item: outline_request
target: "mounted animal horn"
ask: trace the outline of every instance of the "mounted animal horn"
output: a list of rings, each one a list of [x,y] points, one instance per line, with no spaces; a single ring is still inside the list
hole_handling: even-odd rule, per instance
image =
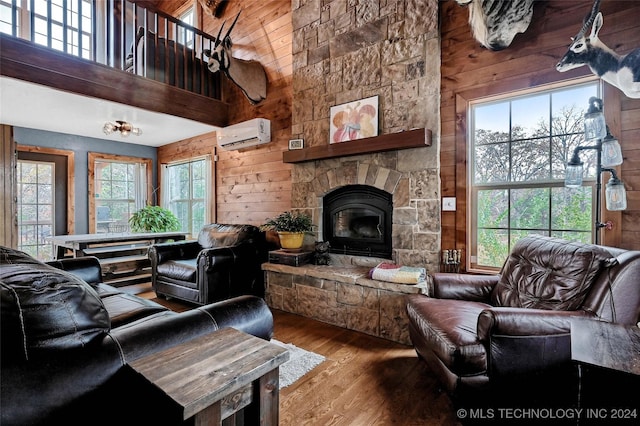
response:
[[[252,60],[247,60],[233,57],[231,49],[232,45],[230,35],[239,17],[240,11],[236,16],[233,22],[227,31],[225,37],[221,37],[226,20],[222,25],[215,40],[213,51],[209,50],[204,50],[203,55],[207,57],[207,66],[210,71],[214,73],[221,70],[224,74],[240,88],[252,104],[257,104],[266,98],[267,84],[267,76],[263,66],[258,61]]]
[[[230,37],[231,32],[233,29],[240,15],[241,11],[236,15],[236,16],[232,24],[227,32],[227,33],[223,39],[224,40],[225,40],[229,37]]]
[[[222,40],[220,37],[222,33],[224,26],[226,22],[225,20],[220,28],[219,32],[216,38],[215,39],[214,48],[218,46],[222,41]]]
[[[601,0],[595,0],[591,10],[589,14],[585,16],[582,28],[574,38],[578,38],[583,36],[592,25],[599,10],[599,7]]]

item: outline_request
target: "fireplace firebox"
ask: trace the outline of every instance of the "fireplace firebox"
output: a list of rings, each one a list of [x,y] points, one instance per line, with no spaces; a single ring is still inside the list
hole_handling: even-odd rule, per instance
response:
[[[393,204],[391,194],[375,187],[363,185],[348,185],[330,192],[323,197],[323,240],[329,242],[331,252],[335,253],[362,256],[388,258],[392,258],[392,239],[391,235]]]

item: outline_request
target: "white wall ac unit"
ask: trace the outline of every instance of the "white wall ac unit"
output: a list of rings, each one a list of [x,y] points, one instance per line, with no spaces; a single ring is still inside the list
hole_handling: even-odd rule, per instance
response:
[[[263,118],[257,118],[226,127],[218,131],[218,143],[220,147],[226,150],[234,150],[267,143],[271,141],[270,121]]]

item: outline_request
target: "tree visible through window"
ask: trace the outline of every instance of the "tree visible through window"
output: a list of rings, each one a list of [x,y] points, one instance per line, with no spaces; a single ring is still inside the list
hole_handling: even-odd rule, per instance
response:
[[[94,191],[96,233],[119,232],[129,232],[129,227],[128,221],[132,214],[144,206],[144,201],[146,197],[146,164],[136,162],[122,162],[102,160],[96,160],[94,164],[95,182]]]
[[[55,163],[18,160],[17,168],[18,198],[17,202],[18,214],[18,225],[19,233],[18,248],[23,251],[42,261],[53,260],[52,244],[45,239],[54,234],[54,171]]]
[[[164,185],[163,196],[163,205],[175,214],[181,224],[181,231],[191,233],[194,237],[205,224],[209,222],[208,194],[210,193],[210,158],[206,157],[180,163],[170,164],[166,166],[163,178]]]
[[[470,137],[471,169],[470,173],[471,229],[470,237],[471,268],[500,268],[516,240],[532,233],[547,235],[585,242],[592,241],[592,202],[595,177],[595,154],[582,156],[585,166],[585,181],[581,189],[564,188],[565,167],[575,147],[583,142],[583,117],[589,97],[598,95],[599,86],[595,83],[586,84],[494,101],[474,103],[470,110]]]

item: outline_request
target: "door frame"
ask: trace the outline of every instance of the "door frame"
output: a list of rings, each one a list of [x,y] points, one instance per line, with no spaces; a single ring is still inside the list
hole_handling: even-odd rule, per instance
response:
[[[68,234],[75,234],[75,202],[74,198],[75,192],[75,159],[73,151],[42,147],[17,144],[17,151],[63,156],[67,158],[67,230]]]

